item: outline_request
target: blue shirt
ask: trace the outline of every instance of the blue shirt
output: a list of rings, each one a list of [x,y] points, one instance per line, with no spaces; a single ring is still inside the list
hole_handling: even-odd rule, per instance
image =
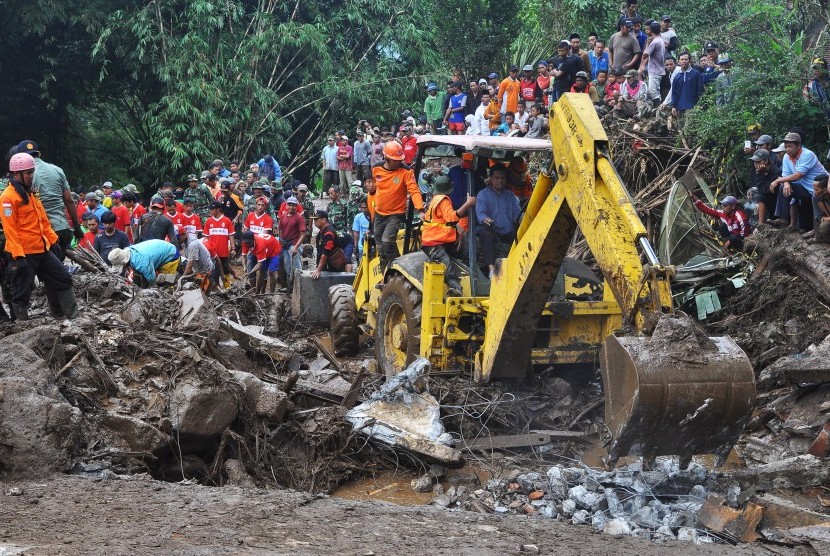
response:
[[[336,171],[338,168],[338,164],[337,155],[338,147],[333,145],[331,146],[328,145],[323,148],[321,157],[324,161],[326,165],[326,169]]]
[[[598,59],[593,50],[588,52],[589,59],[591,66],[590,70],[591,72],[591,79],[595,80],[599,71],[603,70],[607,72],[609,68],[609,54],[606,50]]]
[[[359,233],[358,242],[358,249],[360,253],[363,253],[363,242],[365,233],[368,231],[370,224],[369,218],[365,216],[365,214],[361,212],[355,216],[352,227],[352,231],[355,231]]]
[[[353,148],[353,157],[355,165],[366,165],[370,164],[371,144],[370,142],[364,139],[363,141],[355,141]]]
[[[679,111],[689,110],[695,106],[703,92],[704,85],[701,73],[695,69],[690,67],[687,71],[679,71],[672,81],[672,106]]]
[[[454,109],[466,107],[467,95],[464,93],[460,93],[450,97],[450,108]],[[456,112],[452,112],[447,121],[449,122],[458,123],[464,122],[465,114],[464,109]]]
[[[801,152],[796,160],[792,160],[789,155],[785,155],[782,164],[781,176],[788,176],[797,172],[805,175],[799,180],[792,182],[803,186],[812,196],[813,192],[813,182],[817,176],[827,173],[824,167],[813,152],[806,148],[802,147]]]
[[[162,240],[155,239],[151,239],[129,247],[130,255],[130,265],[135,271],[139,273],[149,282],[154,282],[156,277],[156,270],[163,265],[176,259],[180,256],[176,247],[172,244]]]
[[[515,225],[521,213],[518,197],[513,192],[506,189],[499,194],[491,187],[487,187],[478,193],[476,200],[476,217],[481,226],[486,218],[493,219],[492,227],[499,235],[506,235],[515,231]]]
[[[276,181],[278,185],[281,184],[281,177],[282,179],[281,169],[275,158],[271,164],[266,163],[265,158],[259,160],[257,164],[260,169],[260,173],[265,175],[269,180]]]
[[[89,211],[91,212],[95,215],[99,223],[100,225],[101,223],[101,218],[105,213],[110,212],[109,210],[102,205],[99,204],[97,208],[93,211]]]

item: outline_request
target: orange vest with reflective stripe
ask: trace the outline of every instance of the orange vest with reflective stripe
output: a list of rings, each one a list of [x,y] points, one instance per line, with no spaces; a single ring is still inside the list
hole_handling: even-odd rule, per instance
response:
[[[421,229],[421,239],[422,245],[426,247],[444,244],[454,243],[457,238],[456,224],[458,223],[457,216],[453,209],[452,214],[457,218],[452,221],[447,221],[442,214],[436,214],[436,210],[440,204],[445,200],[450,204],[450,210],[452,210],[451,202],[448,196],[438,194],[433,196],[430,202],[423,221]]]
[[[59,240],[53,230],[40,200],[34,193],[29,193],[29,200],[27,204],[22,204],[23,199],[10,183],[0,196],[0,221],[6,237],[5,251],[15,258],[22,257],[26,255],[44,253]]]

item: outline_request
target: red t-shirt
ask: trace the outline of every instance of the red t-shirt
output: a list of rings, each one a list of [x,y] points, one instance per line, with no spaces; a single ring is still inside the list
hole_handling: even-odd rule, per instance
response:
[[[115,228],[125,233],[130,224],[130,216],[129,211],[124,205],[114,206],[114,205],[110,208],[111,212],[116,216]]]
[[[404,158],[404,162],[408,165],[412,164],[416,157],[417,153],[417,138],[414,136],[405,136],[401,138],[401,143],[403,148]]]
[[[536,80],[532,78],[528,80],[521,78],[520,81],[520,96],[522,100],[529,101],[534,101],[536,97],[535,98],[536,88]]]
[[[257,216],[255,212],[249,213],[244,222],[244,227],[246,228],[255,234],[271,234],[273,227],[273,220],[267,213],[263,213],[261,216]]]
[[[544,91],[551,86],[551,79],[550,75],[546,76],[538,75],[535,81],[542,91]],[[543,93],[543,102],[546,107],[548,104],[548,93]]]
[[[211,258],[215,258],[218,256],[216,250],[211,243],[208,237],[205,237],[201,240],[207,249]]]
[[[137,226],[141,217],[147,212],[145,208],[140,204],[136,203],[130,215],[130,226]],[[135,243],[135,238],[133,237],[133,233],[132,228],[128,228],[127,233],[131,243]]]
[[[282,249],[279,241],[275,236],[268,234],[256,234],[254,240],[253,253],[258,262],[261,262],[268,258],[279,255]]]
[[[195,213],[188,215],[184,213],[180,213],[181,222],[188,234],[195,234],[202,231],[202,221],[199,215]]]
[[[298,212],[292,216],[288,214],[282,215],[279,220],[279,234],[282,241],[290,242],[294,246],[301,235],[305,235],[307,228],[305,218]]]
[[[217,217],[209,216],[204,225],[204,233],[215,250],[218,256],[223,258],[229,256],[230,249],[229,244],[230,239],[234,232],[234,226],[230,219],[224,216]]]
[[[78,242],[78,246],[94,250],[94,243],[98,233],[94,233],[90,231],[86,231],[82,239]]]
[[[174,225],[184,226],[183,219],[183,213],[177,211],[174,215],[168,212],[165,212],[164,215],[174,223]]]

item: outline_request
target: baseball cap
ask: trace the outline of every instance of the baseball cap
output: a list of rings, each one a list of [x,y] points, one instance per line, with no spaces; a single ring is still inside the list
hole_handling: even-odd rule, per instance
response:
[[[720,204],[725,206],[728,205],[737,205],[737,198],[731,195],[729,195],[725,197],[720,201]]]
[[[509,70],[511,72],[518,71],[519,69],[520,68],[516,65],[512,65]]]
[[[769,160],[770,156],[769,150],[761,149],[757,149],[753,155],[750,160],[754,162]]]
[[[497,73],[493,72],[488,75],[489,80],[490,79],[494,79],[498,78],[498,77]]]
[[[753,143],[757,145],[766,144],[772,144],[773,140],[771,136],[764,134],[759,137],[759,138]]]
[[[265,184],[260,181],[256,182],[254,182],[251,187],[252,187],[252,190],[257,189],[264,189]]]
[[[315,212],[315,218],[328,218],[328,214],[327,211],[321,209],[317,209]]]
[[[783,142],[779,144],[779,146],[771,150],[775,153],[785,152],[785,145]]]
[[[31,140],[23,140],[18,144],[16,149],[16,153],[24,153],[32,155],[39,155],[40,153],[37,143]]]
[[[631,19],[626,19],[621,23],[625,26],[628,27],[632,27],[634,23],[633,22]]]
[[[97,195],[93,192],[88,192],[85,196],[85,201],[95,200],[96,201],[98,200]]]
[[[221,202],[215,200],[210,202],[209,207],[211,209],[221,209],[223,206]]]
[[[718,46],[716,42],[712,41],[709,41],[705,43],[704,51],[714,50],[718,50]]]
[[[533,71],[533,66],[528,64],[528,65],[523,66],[522,71]]]
[[[108,181],[107,181],[102,184],[102,188],[107,188],[112,189],[113,187],[113,186],[112,182]]]
[[[299,191],[303,191],[308,192],[308,186],[305,184],[301,184],[296,188],[298,192]]]
[[[118,190],[112,193],[112,197],[117,199],[122,197],[123,195],[122,191]]]
[[[298,204],[298,199],[297,201],[296,197],[291,196],[293,197],[289,197],[286,201],[287,204],[291,204],[296,205]]]
[[[784,142],[790,142],[801,143],[801,137],[798,133],[790,132],[786,134],[784,138]]]
[[[153,197],[151,200],[150,207],[153,208],[164,208],[164,202],[162,198],[158,197]]]
[[[197,176],[194,174],[190,174],[189,176],[188,174],[187,181],[189,182],[194,181],[198,181]]]
[[[427,87],[427,91],[437,91],[438,89],[437,85],[434,83],[429,83]]]
[[[661,21],[671,21],[671,17],[668,15],[664,15],[661,17]]]
[[[487,85],[487,80],[483,78],[480,78],[478,82],[479,85]]]

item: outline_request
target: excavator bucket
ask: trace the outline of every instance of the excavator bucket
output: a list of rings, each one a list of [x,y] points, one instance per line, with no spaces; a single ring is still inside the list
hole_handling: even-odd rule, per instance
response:
[[[642,456],[646,462],[659,455],[677,455],[685,465],[696,454],[714,454],[716,466],[722,465],[750,417],[756,394],[753,369],[745,353],[728,337],[708,337],[687,315],[662,315],[651,337],[608,337],[603,345],[600,357],[605,393],[605,417],[611,436],[608,448],[610,464],[625,456]]]

